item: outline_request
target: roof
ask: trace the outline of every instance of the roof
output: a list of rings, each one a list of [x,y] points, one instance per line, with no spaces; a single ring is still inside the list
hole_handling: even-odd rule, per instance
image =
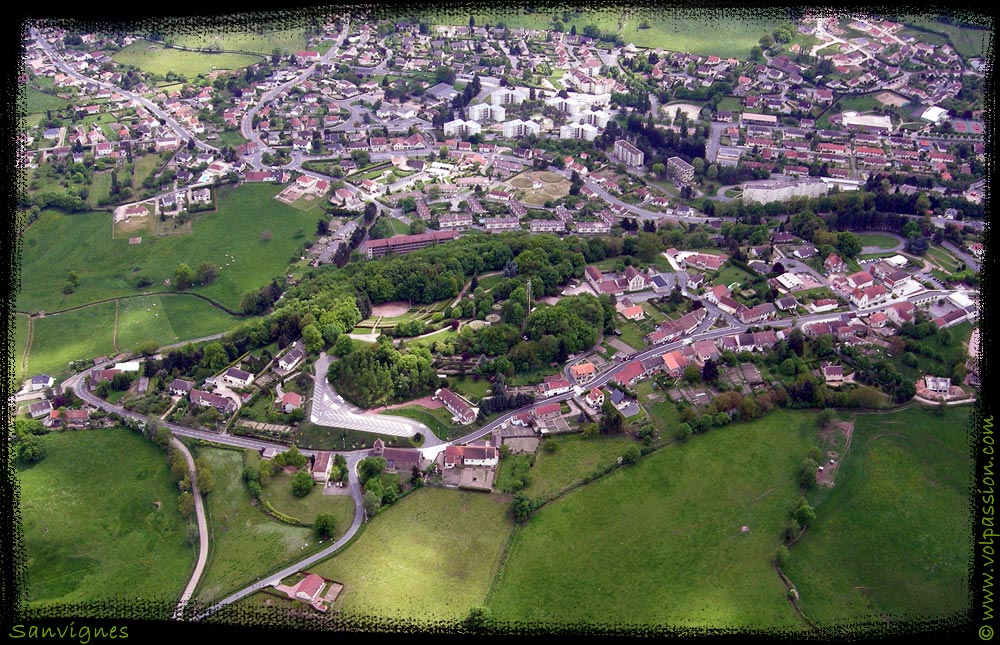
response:
[[[253,375],[238,368],[230,368],[225,372],[225,376],[235,379],[246,381],[253,377],[251,376]]]

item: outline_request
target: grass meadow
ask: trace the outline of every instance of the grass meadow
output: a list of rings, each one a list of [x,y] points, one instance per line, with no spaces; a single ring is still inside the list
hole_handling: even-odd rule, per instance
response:
[[[968,575],[972,541],[969,511],[971,464],[969,457],[970,407],[962,406],[941,411],[916,406],[891,414],[857,416],[849,450],[836,475],[836,485],[815,504],[817,519],[793,547],[785,571],[799,591],[802,611],[821,626],[891,616],[895,618],[942,617],[968,609]]]
[[[901,241],[893,236],[884,234],[874,233],[862,233],[858,235],[861,239],[862,246],[872,246],[887,249],[894,249]]]
[[[784,524],[800,493],[796,480],[799,465],[814,441],[815,431],[810,414],[780,411],[752,424],[737,423],[658,451],[540,509],[516,535],[501,577],[491,592],[489,605],[496,619],[532,623],[627,624],[747,628],[796,628],[802,625],[785,598],[785,587],[770,564]]]
[[[381,618],[418,621],[461,620],[473,606],[482,604],[512,526],[506,514],[507,504],[504,498],[488,494],[423,487],[408,495],[370,520],[360,537],[339,554],[313,567],[313,571],[345,585],[337,604],[343,617],[377,616]]]
[[[211,31],[205,32],[204,28],[195,33],[171,34],[172,39],[177,45],[191,48],[208,47],[218,47],[224,50],[252,52],[270,56],[276,48],[288,54],[306,50],[305,31],[301,27],[281,30],[267,31],[260,30],[254,33],[227,30]]]
[[[249,185],[218,188],[219,211],[197,214],[192,234],[160,237],[143,236],[141,244],[131,246],[125,238],[111,239],[111,217],[106,213],[81,213],[69,215],[48,209],[25,231],[21,257],[21,284],[16,307],[22,311],[54,311],[102,299],[138,293],[134,283],[142,275],[154,282],[148,289],[169,290],[164,281],[173,277],[177,265],[184,261],[194,268],[204,260],[218,267],[218,277],[212,285],[191,289],[231,308],[238,308],[244,292],[258,289],[273,278],[282,275],[292,257],[298,258],[305,243],[313,238],[318,211],[303,212],[272,199],[280,188],[274,186]],[[77,272],[79,283],[73,294],[61,293],[69,271]]]
[[[540,447],[536,455],[535,462],[529,471],[531,482],[523,491],[533,499],[546,499],[581,481],[588,475],[616,461],[628,445],[636,443],[631,437],[621,436],[604,436],[589,438],[575,434],[549,437],[543,441],[555,443],[556,449],[555,453],[550,453]]]
[[[349,495],[322,495],[322,484],[318,484],[307,496],[298,499],[292,492],[292,481],[294,476],[280,471],[264,489],[263,498],[271,503],[274,508],[305,523],[312,524],[317,516],[322,513],[332,513],[336,518],[336,530],[334,539],[339,539],[351,525],[354,515],[354,501]]]
[[[48,454],[43,461],[30,467],[19,467],[16,476],[20,486],[20,514],[23,533],[29,608],[39,608],[52,603],[80,603],[123,596],[176,603],[191,574],[196,553],[187,540],[187,523],[178,512],[177,501],[179,492],[169,473],[164,453],[136,433],[120,428],[50,433],[41,438]]]
[[[200,448],[198,454],[208,460],[213,471],[215,488],[206,498],[208,518],[211,534],[209,561],[195,595],[196,601],[207,602],[218,600],[261,577],[314,551],[316,544],[315,533],[309,528],[290,525],[271,518],[252,504],[253,500],[241,475],[244,464],[242,452],[213,448]]]
[[[26,376],[41,373],[47,373],[54,376],[69,369],[69,361],[114,354],[113,336],[114,320],[114,302],[107,302],[61,314],[34,319]]]
[[[145,341],[154,340],[160,346],[220,333],[232,328],[240,319],[230,315],[199,298],[181,295],[135,297],[119,299],[117,343],[122,350],[128,350]]]
[[[190,79],[217,70],[230,70],[239,69],[260,62],[261,57],[243,54],[194,52],[170,48],[166,48],[161,44],[143,40],[139,40],[115,53],[112,57],[117,63],[134,66],[146,72],[163,76],[170,72],[181,74]]]

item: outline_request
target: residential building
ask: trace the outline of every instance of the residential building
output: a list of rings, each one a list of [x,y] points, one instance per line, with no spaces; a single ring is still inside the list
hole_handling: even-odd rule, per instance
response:
[[[369,240],[364,243],[364,248],[368,258],[381,257],[389,253],[404,254],[431,245],[448,241],[457,237],[458,233],[454,231],[437,231],[414,235],[397,235],[387,239]]]
[[[688,186],[694,179],[694,167],[679,157],[675,156],[667,159],[667,172],[679,182]]]
[[[452,414],[455,421],[463,425],[467,425],[475,421],[478,411],[457,395],[452,392],[447,388],[440,388],[435,393],[434,397],[441,401],[448,410]]]
[[[532,121],[524,121],[516,118],[515,120],[504,122],[502,126],[502,133],[505,138],[521,138],[533,134],[538,135],[540,131],[540,125]]]
[[[237,368],[229,368],[223,375],[224,380],[238,387],[248,387],[253,381],[254,375]]]
[[[623,139],[620,139],[615,142],[613,150],[615,156],[627,165],[635,167],[641,167],[644,163],[644,153],[629,142]]]

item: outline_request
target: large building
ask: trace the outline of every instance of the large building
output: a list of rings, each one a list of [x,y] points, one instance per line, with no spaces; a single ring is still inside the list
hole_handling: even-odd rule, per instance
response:
[[[582,139],[588,141],[593,141],[598,135],[598,128],[588,123],[571,123],[560,127],[560,139]]]
[[[493,105],[486,103],[471,105],[467,108],[468,119],[479,123],[490,122],[503,122],[506,118],[506,109],[499,105]]]
[[[774,181],[765,181],[743,184],[743,200],[747,202],[766,203],[778,201],[784,201],[796,197],[808,197],[813,198],[826,195],[829,190],[830,185],[820,179],[814,178],[804,178],[790,182]]]
[[[613,151],[615,156],[628,165],[636,167],[641,167],[644,163],[644,153],[626,140],[620,139],[615,142]]]
[[[532,121],[523,121],[515,118],[515,120],[504,122],[502,128],[502,133],[505,138],[518,138],[525,137],[531,134],[539,135],[540,129],[540,125]]]
[[[516,89],[508,88],[503,88],[494,92],[490,96],[490,102],[497,106],[509,104],[519,104],[527,100],[528,96],[525,92]]]
[[[690,184],[694,178],[694,167],[679,157],[675,156],[667,159],[667,169],[671,176],[675,177],[678,181],[684,184]]]
[[[398,235],[385,239],[369,240],[365,242],[364,249],[368,258],[381,257],[389,253],[404,254],[434,244],[448,241],[457,237],[457,233],[453,231],[439,231],[415,235]]]
[[[845,128],[852,131],[866,132],[880,134],[889,134],[892,130],[892,125],[890,117],[885,115],[859,115],[855,112],[848,111],[843,113],[842,118],[842,122]]]
[[[477,134],[481,131],[481,126],[473,120],[465,121],[457,119],[452,121],[445,123],[443,127],[443,132],[446,137],[462,137],[471,136]]]

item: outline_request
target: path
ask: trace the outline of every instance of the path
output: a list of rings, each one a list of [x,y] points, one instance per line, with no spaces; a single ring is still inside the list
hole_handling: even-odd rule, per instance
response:
[[[184,457],[188,467],[191,485],[191,493],[194,499],[195,509],[198,524],[199,542],[198,560],[191,577],[181,597],[173,617],[176,619],[182,616],[184,609],[191,597],[198,584],[206,566],[209,545],[208,536],[208,529],[202,497],[197,484],[196,468],[194,460],[186,446],[176,438],[172,438],[171,443],[175,450],[179,450]]]

